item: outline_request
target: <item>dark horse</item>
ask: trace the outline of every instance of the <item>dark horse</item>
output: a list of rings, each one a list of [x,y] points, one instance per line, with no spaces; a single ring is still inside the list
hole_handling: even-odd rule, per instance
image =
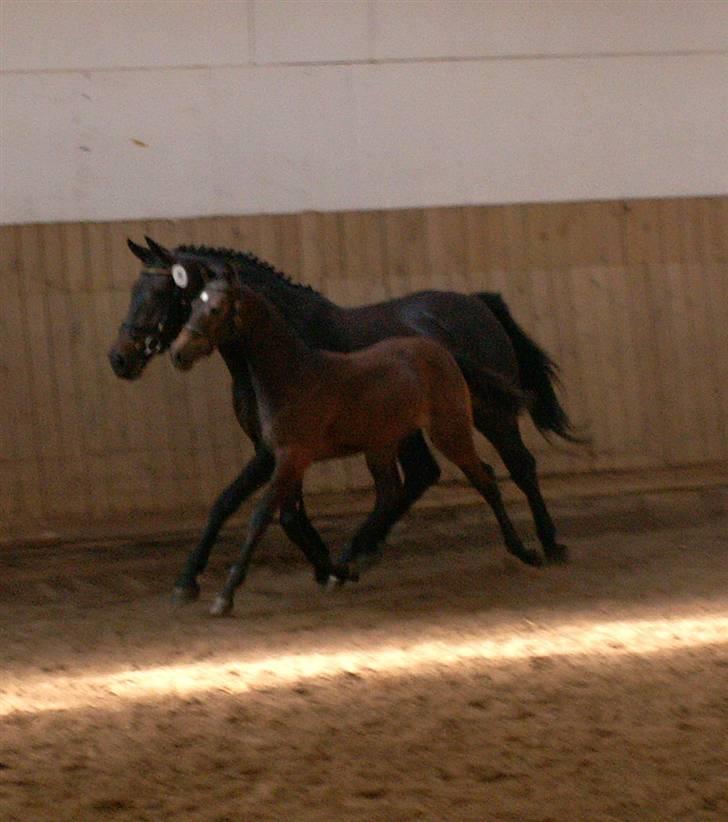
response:
[[[209,282],[192,305],[190,319],[171,346],[173,363],[186,371],[203,355],[210,355],[218,345],[241,342],[246,353],[247,365],[256,396],[262,441],[274,454],[275,468],[270,485],[253,512],[238,561],[231,568],[225,587],[212,606],[212,615],[224,615],[232,611],[234,592],[244,580],[255,548],[276,513],[294,517],[306,469],[315,462],[363,452],[375,482],[378,499],[366,525],[376,533],[380,523],[401,506],[402,486],[396,465],[400,444],[417,432],[426,430],[435,446],[458,467],[493,508],[502,528],[508,550],[527,564],[541,565],[540,555],[523,547],[502,506],[493,473],[479,458],[472,439],[473,416],[469,388],[453,356],[441,345],[426,337],[393,337],[348,354],[323,351],[306,345],[271,302],[252,289],[217,278]],[[327,553],[321,558],[300,534],[300,546],[314,563],[319,577],[332,572]],[[356,546],[351,546],[343,561],[356,560]]]
[[[108,355],[117,377],[137,379],[152,356],[167,349],[189,317],[190,305],[208,280],[231,272],[238,282],[259,292],[269,299],[310,347],[347,353],[393,336],[425,336],[442,343],[454,356],[470,388],[475,426],[495,447],[514,481],[528,499],[545,557],[548,562],[564,562],[567,557],[566,548],[557,542],[555,527],[540,492],[534,458],[521,439],[517,414],[527,406],[503,386],[518,387],[530,398],[528,408],[539,431],[574,441],[568,418],[555,395],[555,364],[518,326],[500,295],[487,293],[472,295],[435,291],[421,292],[380,303],[352,308],[339,307],[311,288],[293,282],[251,254],[203,247],[181,246],[171,251],[147,238],[147,249],[129,241],[129,248],[144,264],[132,291],[128,314]],[[255,445],[255,456],[216,500],[200,542],[192,552],[174,590],[179,599],[194,599],[198,594],[197,576],[203,571],[220,528],[249,495],[266,483],[274,472],[274,457],[262,441],[255,395],[240,343],[233,341],[220,346],[220,352],[233,373],[233,403],[237,419]],[[421,433],[415,433],[401,445],[398,457],[404,476],[402,499],[376,533],[363,528],[351,540],[358,553],[375,555],[392,526],[441,474]],[[314,533],[300,497],[295,510],[281,522],[287,533]],[[483,369],[499,377],[500,384],[482,378]]]

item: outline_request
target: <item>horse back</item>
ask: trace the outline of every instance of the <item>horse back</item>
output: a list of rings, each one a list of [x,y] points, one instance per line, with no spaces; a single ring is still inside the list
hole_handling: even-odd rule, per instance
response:
[[[443,345],[427,337],[408,337],[395,337],[383,340],[365,349],[346,355],[348,363],[355,374],[360,373],[367,384],[368,390],[376,394],[393,395],[404,403],[428,409],[432,406],[433,398],[443,394],[468,397],[467,385],[455,358]]]
[[[479,363],[514,385],[518,385],[518,365],[510,338],[497,318],[484,301],[470,295],[447,291],[428,290],[415,293],[384,302],[346,309],[342,322],[338,323],[342,338],[347,339],[347,350],[355,350],[387,338],[416,336],[431,339],[441,344],[453,355],[467,375],[467,362]]]

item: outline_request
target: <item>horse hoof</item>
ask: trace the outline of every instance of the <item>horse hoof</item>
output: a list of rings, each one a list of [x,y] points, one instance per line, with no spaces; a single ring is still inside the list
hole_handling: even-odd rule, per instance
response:
[[[183,586],[175,586],[172,593],[172,604],[179,606],[193,602],[199,598],[200,592],[200,586],[196,582],[191,585]]]
[[[345,580],[332,574],[325,580],[320,581],[319,584],[322,590],[327,593],[336,590],[344,585]]]
[[[541,567],[545,564],[543,558],[539,552],[533,550],[525,549],[515,555],[524,563],[533,567]]]
[[[233,600],[221,595],[218,595],[213,602],[209,611],[210,615],[217,617],[227,616],[232,612],[233,606]]]
[[[550,565],[565,564],[569,562],[569,552],[567,546],[560,544],[554,544],[545,548],[544,548],[546,563]]]
[[[337,564],[325,579],[318,580],[323,590],[330,591],[341,587],[347,582],[358,582],[359,578],[358,573],[350,570],[348,566],[344,566]]]

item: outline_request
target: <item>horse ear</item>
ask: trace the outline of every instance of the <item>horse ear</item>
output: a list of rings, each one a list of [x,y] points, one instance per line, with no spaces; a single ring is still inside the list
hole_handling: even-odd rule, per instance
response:
[[[139,245],[134,242],[129,238],[127,238],[127,244],[131,252],[141,261],[146,265],[153,263],[155,259],[155,255],[150,250]]]
[[[145,235],[145,240],[149,248],[161,262],[170,265],[174,262],[174,256],[170,251],[157,243],[149,237]]]

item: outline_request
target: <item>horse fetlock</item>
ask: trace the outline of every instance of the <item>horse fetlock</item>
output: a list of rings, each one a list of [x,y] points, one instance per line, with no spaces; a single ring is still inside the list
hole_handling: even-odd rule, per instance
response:
[[[568,563],[570,558],[568,547],[562,544],[554,543],[553,544],[544,546],[544,551],[546,562],[549,565],[564,564]]]
[[[176,605],[181,605],[193,602],[199,598],[200,592],[200,585],[194,580],[190,581],[180,581],[176,583],[172,593],[172,602]]]
[[[521,546],[516,549],[510,548],[511,553],[524,563],[533,567],[542,567],[544,564],[544,560],[542,556],[538,551]]]
[[[330,590],[341,587],[347,582],[359,582],[359,574],[353,570],[345,563],[338,562],[333,564],[327,571],[325,577],[316,576],[317,581],[324,590]]]
[[[220,617],[229,615],[233,609],[233,598],[220,593],[214,600],[209,610],[210,616]]]

